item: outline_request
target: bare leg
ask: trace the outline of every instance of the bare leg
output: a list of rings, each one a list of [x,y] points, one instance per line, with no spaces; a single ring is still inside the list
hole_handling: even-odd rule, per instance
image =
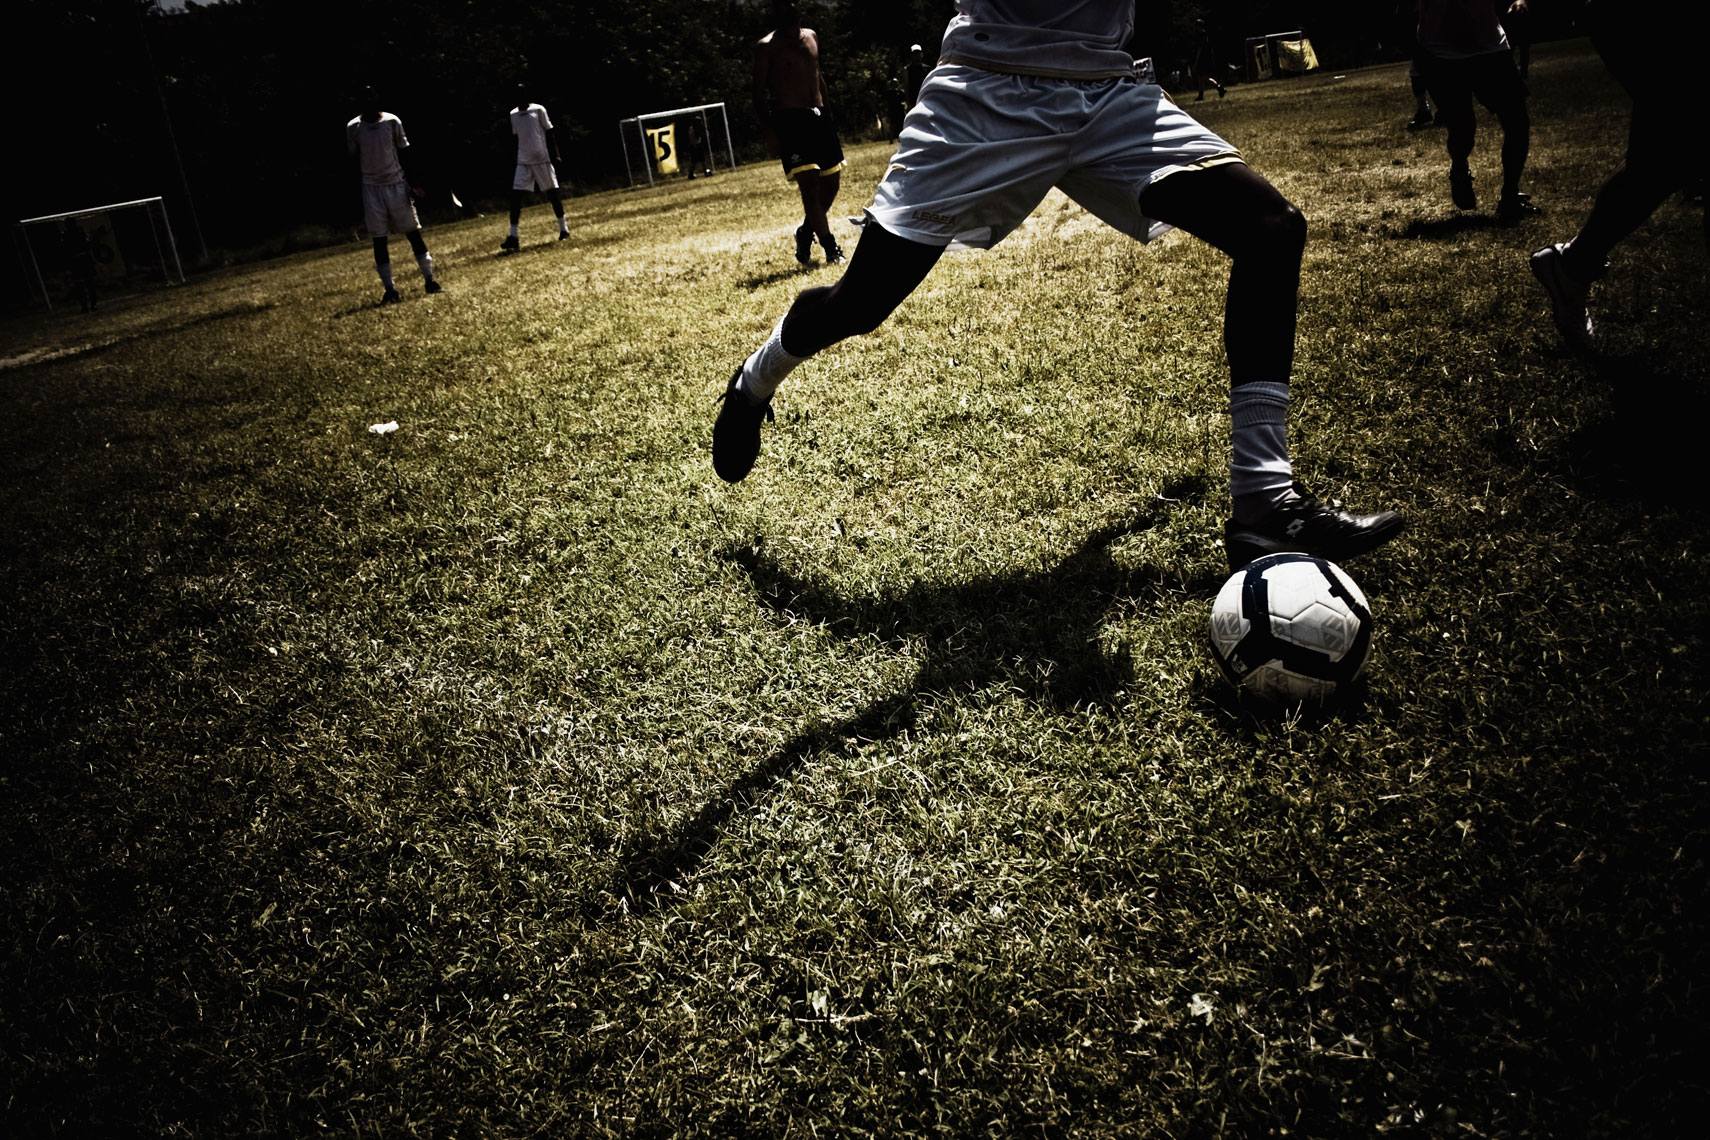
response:
[[[831,232],[829,220],[830,211],[840,188],[840,171],[818,177],[814,180],[817,185],[817,212],[820,224],[815,230],[823,249],[830,255],[838,250],[838,244]]]
[[[812,355],[846,338],[873,332],[917,288],[943,253],[943,248],[902,238],[873,223],[864,228],[845,272],[835,285],[808,289],[799,294],[781,325],[781,339],[786,351],[797,358]]]
[[[804,213],[803,225],[817,235],[827,232],[828,228],[819,185],[821,176],[814,172],[804,172],[796,175],[796,182],[802,201]]]

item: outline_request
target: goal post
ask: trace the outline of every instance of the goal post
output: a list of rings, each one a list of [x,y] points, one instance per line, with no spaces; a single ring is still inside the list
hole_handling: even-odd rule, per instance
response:
[[[36,287],[51,312],[54,285],[85,280],[109,289],[155,279],[180,285],[186,280],[163,198],[149,197],[18,220],[18,231]]]
[[[677,152],[692,171],[704,161],[709,172],[716,169],[716,156],[720,146],[714,134],[722,136],[722,145],[730,170],[737,166],[725,102],[716,102],[649,113],[619,120],[619,131],[629,185],[633,188],[638,184],[638,174],[644,174],[649,187],[655,186],[655,172],[659,160],[650,134],[675,124],[674,139]],[[699,147],[691,145],[688,132],[691,127],[698,128],[700,136]]]

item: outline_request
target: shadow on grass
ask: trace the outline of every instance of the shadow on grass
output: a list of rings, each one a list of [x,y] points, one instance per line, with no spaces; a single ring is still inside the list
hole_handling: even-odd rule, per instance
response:
[[[742,278],[736,282],[736,286],[751,292],[792,279],[812,274],[825,267],[818,264],[808,264]]]
[[[760,602],[787,620],[807,618],[850,638],[876,637],[884,643],[925,653],[927,659],[908,686],[834,723],[813,725],[796,734],[666,836],[621,855],[613,891],[633,916],[669,902],[678,881],[692,873],[712,848],[719,827],[814,755],[848,752],[859,744],[892,739],[912,725],[921,695],[975,690],[1001,681],[1026,698],[1059,708],[1102,702],[1133,679],[1132,661],[1123,653],[1111,658],[1098,650],[1098,630],[1112,602],[1148,590],[1209,594],[1219,582],[1202,574],[1186,578],[1179,566],[1119,566],[1109,549],[1117,539],[1157,527],[1175,505],[1204,496],[1202,479],[1174,484],[1138,516],[1099,528],[1057,566],[1037,573],[987,577],[952,585],[920,584],[890,597],[852,598],[791,573],[755,546],[727,550],[721,555],[743,568],[754,582]]]
[[[1701,477],[1702,425],[1710,415],[1710,397],[1705,377],[1660,373],[1647,360],[1631,357],[1607,357],[1597,361],[1597,376],[1610,392],[1610,413],[1585,425],[1569,436],[1556,456],[1562,476],[1587,494],[1603,497],[1631,497],[1647,504],[1699,508],[1704,503]]]
[[[129,333],[90,343],[64,348],[40,348],[0,359],[0,371],[81,359],[163,335],[176,333],[237,317],[260,314],[275,309],[276,303],[270,302],[247,302],[180,320],[160,321]]]
[[[1448,241],[1471,232],[1507,228],[1492,215],[1471,213],[1461,213],[1446,218],[1424,219],[1415,219],[1397,231],[1395,235],[1399,239],[1414,240]]]

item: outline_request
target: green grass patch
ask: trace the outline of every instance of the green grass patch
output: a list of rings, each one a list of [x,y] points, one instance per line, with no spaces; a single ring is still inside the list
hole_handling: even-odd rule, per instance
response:
[[[1372,601],[1379,633],[1362,700],[1325,724],[1249,719],[1232,700],[1203,642],[1227,508],[1222,256],[1180,234],[1142,248],[1055,195],[997,251],[947,257],[883,330],[822,355],[787,381],[756,472],[735,488],[714,478],[707,453],[716,394],[800,288],[832,280],[793,263],[794,195],[771,166],[569,202],[574,240],[558,244],[544,206],[524,215],[524,252],[501,259],[502,218],[430,230],[447,294],[428,299],[395,241],[404,304],[383,309],[366,248],[303,253],[72,315],[9,320],[0,361],[0,644],[1,1113],[17,1135],[759,1136],[1682,1135],[1701,1118],[1705,961],[1706,513],[1694,478],[1710,330],[1700,210],[1674,198],[1620,250],[1596,297],[1603,358],[1562,354],[1525,255],[1574,231],[1624,142],[1625,103],[1583,42],[1535,52],[1530,190],[1548,215],[1509,229],[1449,205],[1441,133],[1411,134],[1403,66],[1242,88],[1200,110],[1309,216],[1292,433],[1300,474],[1320,493],[1411,517],[1401,539],[1349,567]],[[890,155],[852,147],[842,213],[857,211]],[[1473,161],[1483,188],[1496,186],[1498,134],[1487,120]]]

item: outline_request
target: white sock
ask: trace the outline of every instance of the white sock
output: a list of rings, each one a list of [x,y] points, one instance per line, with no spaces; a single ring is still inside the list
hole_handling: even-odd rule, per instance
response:
[[[416,258],[417,262],[425,282],[434,280],[433,267],[433,261],[431,253],[423,253]]]
[[[395,288],[390,262],[377,265],[377,271],[384,286],[387,291],[393,291]]]
[[[558,215],[557,220],[560,234],[564,234],[569,232],[569,227],[567,222],[567,218],[563,215]]]
[[[780,339],[785,317],[780,319],[767,340],[745,362],[738,387],[748,398],[751,404],[756,406],[769,400],[788,373],[808,358],[795,356],[784,349]]]
[[[1286,438],[1286,421],[1289,387],[1287,383],[1260,382],[1241,385],[1231,390],[1232,450],[1230,489],[1237,519],[1243,522],[1257,521],[1243,516],[1262,513],[1292,490],[1293,479]]]
[[[512,224],[509,228],[509,236],[516,239],[519,235],[519,224]]]

